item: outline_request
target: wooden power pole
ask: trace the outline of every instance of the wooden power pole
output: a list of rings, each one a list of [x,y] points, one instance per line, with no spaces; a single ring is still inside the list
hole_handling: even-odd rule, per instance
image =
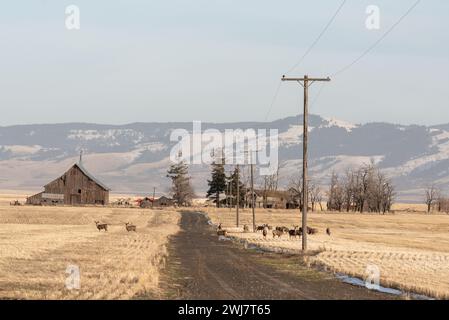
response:
[[[236,168],[237,176],[237,190],[236,208],[236,224],[238,228],[239,226],[239,215],[240,197],[240,186],[239,188],[240,180],[240,173],[239,166],[238,163]]]
[[[152,207],[151,205],[152,209],[154,206],[155,197],[156,187],[154,187],[153,190],[153,196]]]
[[[231,170],[230,176],[231,180],[230,178],[229,187],[230,199],[229,203],[230,211],[232,210],[233,205],[232,196],[233,198],[232,190],[232,186],[233,180],[232,176],[232,172]]]
[[[251,150],[249,151],[247,151],[245,152],[250,154],[250,168],[251,172],[250,173],[251,193],[251,204],[252,212],[253,228],[253,232],[256,232],[256,227],[255,208],[255,202],[254,183],[254,166],[253,157],[252,157],[254,152],[258,152],[261,150],[254,150],[256,151]]]
[[[302,250],[307,252],[307,222],[308,200],[308,164],[307,160],[308,156],[308,89],[314,82],[329,81],[332,79],[328,78],[310,78],[306,75],[302,78],[288,78],[284,76],[282,77],[282,81],[294,81],[299,83],[304,89],[304,100],[303,123],[303,189],[303,197],[302,220]]]
[[[251,154],[251,162],[250,166],[251,174],[251,205],[252,209],[253,227],[253,232],[256,232],[256,228],[255,211],[255,204],[254,185],[254,174],[252,156],[252,152]]]

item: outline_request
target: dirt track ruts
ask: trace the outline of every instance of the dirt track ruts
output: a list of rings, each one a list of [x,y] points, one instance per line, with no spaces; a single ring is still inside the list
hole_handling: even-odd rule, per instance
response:
[[[246,300],[269,299],[369,299],[391,299],[395,297],[343,283],[335,279],[329,274],[313,270],[300,265],[295,258],[272,254],[261,253],[243,249],[238,245],[230,241],[219,241],[214,229],[208,225],[205,216],[199,213],[183,212],[181,220],[181,231],[171,238],[169,245],[169,255],[165,269],[162,276],[163,299],[237,299]],[[285,266],[293,266],[295,272],[286,271]]]

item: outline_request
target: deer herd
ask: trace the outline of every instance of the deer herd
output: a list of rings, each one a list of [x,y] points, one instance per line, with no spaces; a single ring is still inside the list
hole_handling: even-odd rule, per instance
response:
[[[298,226],[294,226],[291,230],[287,227],[283,226],[279,227],[279,226],[274,228],[268,224],[264,224],[256,227],[255,233],[262,232],[263,237],[266,239],[269,233],[271,232],[272,236],[279,239],[284,235],[288,235],[290,239],[294,238],[301,237],[303,233],[303,228]],[[318,234],[318,229],[310,227],[307,227],[307,231],[306,231],[308,235],[313,235]],[[217,229],[217,234],[222,236],[227,234],[226,230],[222,229],[222,224],[220,223]],[[246,225],[243,226],[244,232],[249,232],[249,227]],[[326,230],[326,234],[331,237],[331,231],[329,227]]]

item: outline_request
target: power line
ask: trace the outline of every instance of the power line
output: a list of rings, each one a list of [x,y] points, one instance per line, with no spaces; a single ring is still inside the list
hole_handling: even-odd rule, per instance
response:
[[[321,95],[323,91],[325,86],[323,85],[325,84],[321,84],[319,91],[318,91],[313,100],[311,103],[310,108],[311,111],[312,109]]]
[[[357,63],[364,57],[369,53],[380,43],[402,22],[413,10],[421,1],[422,0],[417,0],[399,19],[399,20],[390,27],[380,38],[364,51],[362,54],[349,64],[342,68],[338,71],[332,74],[332,78],[346,71],[356,64]]]
[[[319,41],[322,38],[333,22],[342,9],[347,0],[343,0],[339,7],[338,8],[319,35],[309,47],[297,63],[292,67],[289,70],[286,74],[290,73],[300,65],[312,50]],[[273,97],[269,108],[264,121],[267,121],[270,114],[277,100],[282,82],[283,81],[280,81],[275,92]]]
[[[346,0],[343,0],[337,10],[326,25],[319,35],[306,51],[297,63],[292,67],[288,70],[286,74],[288,74],[298,67],[308,55],[312,50],[318,42],[324,35],[331,25],[341,10],[346,2]]]
[[[270,114],[277,99],[280,89],[282,82],[283,81],[279,81],[279,83],[276,90],[272,100],[268,111],[265,117],[265,122],[267,121]]]

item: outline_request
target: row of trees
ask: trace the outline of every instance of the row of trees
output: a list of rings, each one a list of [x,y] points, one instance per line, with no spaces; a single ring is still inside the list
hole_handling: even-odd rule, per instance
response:
[[[318,207],[323,210],[322,203],[326,194],[327,198],[327,209],[335,211],[374,212],[384,213],[391,210],[395,194],[394,187],[391,181],[375,165],[371,164],[354,169],[348,169],[343,176],[333,173],[331,177],[329,189],[325,194],[320,186],[313,181],[309,181],[309,192],[308,196],[310,209],[314,212]],[[235,206],[238,192],[237,183],[239,184],[240,205],[249,204],[247,184],[241,171],[236,167],[230,174],[226,176],[224,163],[213,163],[211,178],[208,182],[209,188],[206,197],[213,198],[218,208],[231,199]],[[188,166],[184,161],[170,165],[166,176],[171,179],[172,185],[170,190],[173,198],[180,206],[190,206],[195,195],[188,171]],[[428,212],[435,211],[449,213],[449,196],[444,195],[436,186],[430,186],[425,191],[424,201]],[[302,178],[292,178],[288,187],[288,201],[298,208],[303,208]],[[259,187],[265,201],[270,191],[278,191],[279,169],[275,174],[263,177]],[[225,194],[226,199],[220,199],[221,194]]]
[[[392,182],[373,163],[353,169],[347,169],[344,175],[332,174],[328,191],[324,193],[319,185],[313,181],[309,181],[309,192],[308,196],[310,209],[314,212],[318,207],[323,210],[322,204],[325,196],[327,196],[327,209],[335,211],[358,212],[377,212],[384,213],[390,211],[395,197],[395,191]],[[241,170],[237,167],[226,176],[224,161],[221,163],[213,163],[211,177],[208,181],[209,188],[207,192],[207,198],[213,198],[218,208],[223,204],[230,205],[229,198],[235,206],[238,192],[240,196],[239,203],[243,206],[250,203],[247,184]],[[173,198],[180,206],[190,206],[195,195],[188,171],[188,165],[184,162],[171,164],[166,176],[171,179],[172,185],[170,190]],[[449,196],[445,196],[436,186],[430,186],[425,191],[424,201],[428,212],[435,211],[449,213]],[[292,178],[288,187],[288,201],[298,208],[303,208],[303,201],[302,178]],[[264,176],[259,184],[259,189],[265,201],[270,191],[278,191],[279,170],[271,176]],[[219,199],[224,194],[226,199]]]
[[[318,207],[323,210],[323,202],[326,195],[327,197],[327,209],[335,211],[374,212],[384,213],[390,211],[394,200],[395,193],[393,183],[373,164],[363,165],[355,169],[347,169],[346,174],[340,177],[337,173],[333,173],[331,178],[329,190],[326,194],[319,185],[313,181],[309,181],[308,193],[309,207],[314,212]],[[209,189],[207,192],[207,198],[213,198],[218,208],[227,200],[220,199],[220,195],[225,194],[227,199],[230,197],[235,200],[237,196],[237,181],[239,181],[240,204],[244,206],[246,202],[251,203],[246,197],[248,189],[242,181],[241,173],[236,167],[230,176],[226,176],[224,163],[212,163],[211,179],[208,181]],[[287,192],[288,202],[295,207],[303,209],[303,185],[301,176],[291,179]],[[279,169],[275,174],[263,177],[259,187],[259,193],[264,199],[265,204],[266,195],[273,191],[278,191]]]
[[[394,187],[391,181],[374,164],[364,165],[355,169],[347,169],[345,175],[341,177],[335,173],[332,174],[330,187],[328,193],[328,199],[327,206],[328,210],[362,212],[366,211],[384,213],[390,211],[392,206],[395,194]]]

